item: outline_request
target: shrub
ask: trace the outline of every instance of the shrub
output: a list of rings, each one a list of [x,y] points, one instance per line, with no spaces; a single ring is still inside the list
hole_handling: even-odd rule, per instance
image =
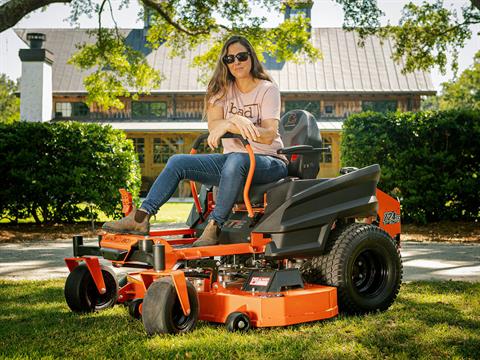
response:
[[[375,163],[380,164],[382,171],[379,187],[388,192],[401,198],[402,202],[402,214],[405,219],[422,223],[441,220],[463,219],[468,220],[480,218],[480,112],[469,110],[424,112],[412,113],[388,113],[384,114],[368,112],[351,116],[345,122],[341,150],[342,165],[362,167]]]
[[[140,184],[140,167],[131,142],[126,140],[124,133],[107,126],[74,122],[42,123],[31,123],[22,122],[9,125],[0,125],[0,153],[2,158],[0,165],[0,216],[15,220],[32,216],[36,222],[70,222],[86,217],[96,219],[98,209],[109,215],[120,214],[120,196],[118,189],[122,187],[128,188],[134,196],[138,196]]]

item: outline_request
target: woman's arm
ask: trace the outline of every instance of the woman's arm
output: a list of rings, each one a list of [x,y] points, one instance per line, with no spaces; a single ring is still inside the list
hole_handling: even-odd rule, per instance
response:
[[[245,138],[247,138],[256,142],[269,145],[272,144],[278,132],[278,119],[263,119],[260,126],[256,126],[248,119],[242,116],[238,115],[234,115],[229,120],[233,126],[233,131],[229,130],[231,132],[241,134]],[[245,134],[241,130],[242,126],[253,125],[255,128],[257,137],[254,138]]]
[[[207,110],[207,114],[209,134],[207,141],[209,146],[212,150],[218,147],[221,138],[227,131],[236,134],[240,134],[245,138],[253,141],[257,141],[261,135],[261,130],[257,127],[248,119],[240,116],[238,121],[234,121],[235,116],[229,120],[223,119],[223,108],[219,106],[210,105]]]

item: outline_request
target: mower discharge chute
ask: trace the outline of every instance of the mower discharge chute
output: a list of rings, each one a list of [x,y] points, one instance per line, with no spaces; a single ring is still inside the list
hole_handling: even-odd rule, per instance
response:
[[[248,141],[228,133],[226,137],[237,137],[245,146],[252,162],[245,186],[221,232],[219,246],[191,247],[205,227],[207,218],[215,205],[216,190],[203,184],[198,195],[195,183],[191,183],[194,205],[187,221],[188,229],[152,230],[148,236],[105,233],[99,236],[99,246],[85,246],[81,237],[74,237],[74,257],[64,259],[71,271],[64,286],[67,303],[74,312],[87,312],[105,309],[117,303],[127,304],[131,315],[142,320],[148,334],[188,332],[194,328],[197,320],[225,323],[229,330],[240,331],[255,327],[282,326],[330,318],[341,312],[359,314],[386,310],[397,297],[402,277],[402,265],[399,251],[400,231],[400,203],[376,188],[380,175],[380,166],[372,165],[361,169],[347,168],[337,178],[317,179],[320,156],[324,150],[315,118],[304,110],[293,110],[284,115],[280,122],[280,131],[285,147],[278,152],[289,158],[289,176],[273,183],[251,186],[255,165],[255,158]],[[123,212],[127,215],[132,209],[132,200],[129,193],[122,189]],[[102,258],[114,266],[128,269],[127,274],[118,278],[110,267],[99,263]],[[193,154],[208,135],[202,135],[193,143]]]

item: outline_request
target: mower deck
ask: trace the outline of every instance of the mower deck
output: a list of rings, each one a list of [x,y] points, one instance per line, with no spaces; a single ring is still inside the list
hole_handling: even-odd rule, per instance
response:
[[[325,319],[335,317],[338,313],[336,288],[327,286],[305,284],[305,288],[285,291],[277,293],[253,293],[240,290],[240,286],[232,288],[224,288],[220,286],[214,291],[198,291],[200,306],[199,319],[210,322],[225,323],[228,315],[234,312],[241,312],[247,314],[253,327],[266,327],[283,326]]]

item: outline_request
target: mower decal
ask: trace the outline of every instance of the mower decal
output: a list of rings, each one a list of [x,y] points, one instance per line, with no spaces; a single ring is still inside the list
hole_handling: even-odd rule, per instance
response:
[[[289,116],[286,123],[284,124],[284,128],[292,128],[296,126],[298,122],[297,117],[295,113],[294,113],[290,115]]]
[[[392,211],[388,211],[390,212],[385,212],[383,218],[383,223],[386,225],[399,223],[400,221],[400,215]]]
[[[270,280],[270,277],[252,277],[249,283],[249,285],[254,286],[267,286]]]

